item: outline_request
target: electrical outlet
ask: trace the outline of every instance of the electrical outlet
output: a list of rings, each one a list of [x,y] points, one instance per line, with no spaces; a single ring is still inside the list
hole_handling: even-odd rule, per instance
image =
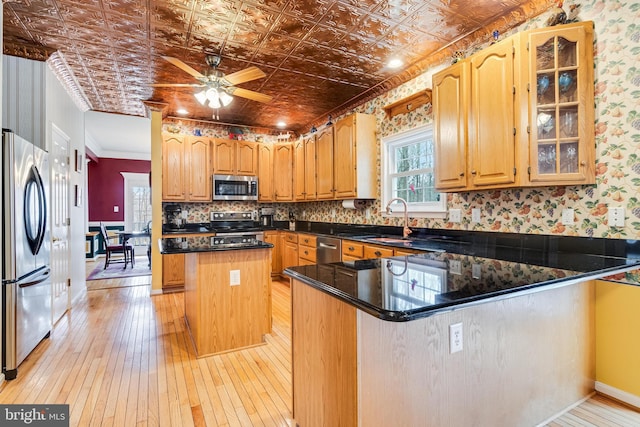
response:
[[[119,212],[119,206],[115,205],[117,206],[113,206],[113,212],[115,212],[115,213]]]
[[[365,217],[366,219],[370,219],[371,217],[371,209],[369,208],[368,207],[365,211]]]
[[[608,211],[608,225],[611,227],[624,227],[625,221],[625,209],[622,207],[611,207]]]
[[[449,271],[453,274],[461,275],[461,261],[457,260],[449,260]]]
[[[453,223],[460,223],[461,221],[461,210],[459,209],[450,209],[449,212],[449,221]]]
[[[452,324],[449,326],[450,340],[450,353],[452,354],[463,350],[463,323],[458,323],[456,324]]]
[[[336,218],[335,217],[336,215],[336,209],[334,208],[332,208],[331,213],[332,217]]]
[[[472,278],[475,279],[481,279],[481,275],[482,269],[481,264],[472,264]]]
[[[573,225],[574,223],[574,209],[568,208],[566,208],[562,210],[562,224],[565,225]]]
[[[472,222],[477,223],[481,222],[481,209],[479,208],[473,208],[472,211]]]
[[[230,270],[230,286],[236,286],[240,285],[240,270]]]

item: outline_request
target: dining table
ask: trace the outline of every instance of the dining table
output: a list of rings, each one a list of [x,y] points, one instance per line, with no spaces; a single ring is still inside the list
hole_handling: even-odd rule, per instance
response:
[[[150,231],[146,230],[119,230],[114,232],[119,236],[120,241],[124,247],[128,242],[132,238],[142,238],[146,237],[150,239],[151,237]],[[147,253],[148,263],[149,269],[151,266],[151,256],[150,245],[148,245]],[[134,264],[134,260],[132,260],[132,268]]]

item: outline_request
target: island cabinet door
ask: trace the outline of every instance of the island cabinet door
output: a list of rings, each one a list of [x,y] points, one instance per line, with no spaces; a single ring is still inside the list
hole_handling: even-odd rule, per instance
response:
[[[348,427],[357,425],[357,364],[356,309],[297,280],[292,280],[292,353],[293,375],[293,415],[295,423],[301,427],[328,426],[337,426]]]

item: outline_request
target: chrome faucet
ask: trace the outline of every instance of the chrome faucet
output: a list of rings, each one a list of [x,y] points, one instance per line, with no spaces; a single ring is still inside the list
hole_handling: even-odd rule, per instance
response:
[[[392,212],[391,208],[391,204],[396,201],[400,201],[403,205],[404,209],[404,219],[403,238],[407,238],[412,232],[408,226],[408,206],[406,201],[403,198],[397,197],[392,199],[387,203],[386,210],[387,214],[390,214]]]

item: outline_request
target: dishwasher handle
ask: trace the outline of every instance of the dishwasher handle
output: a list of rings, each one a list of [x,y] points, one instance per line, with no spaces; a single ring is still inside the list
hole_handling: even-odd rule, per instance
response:
[[[333,244],[329,244],[321,242],[319,242],[317,246],[320,248],[325,248],[333,250],[337,250],[338,249],[337,245]]]

